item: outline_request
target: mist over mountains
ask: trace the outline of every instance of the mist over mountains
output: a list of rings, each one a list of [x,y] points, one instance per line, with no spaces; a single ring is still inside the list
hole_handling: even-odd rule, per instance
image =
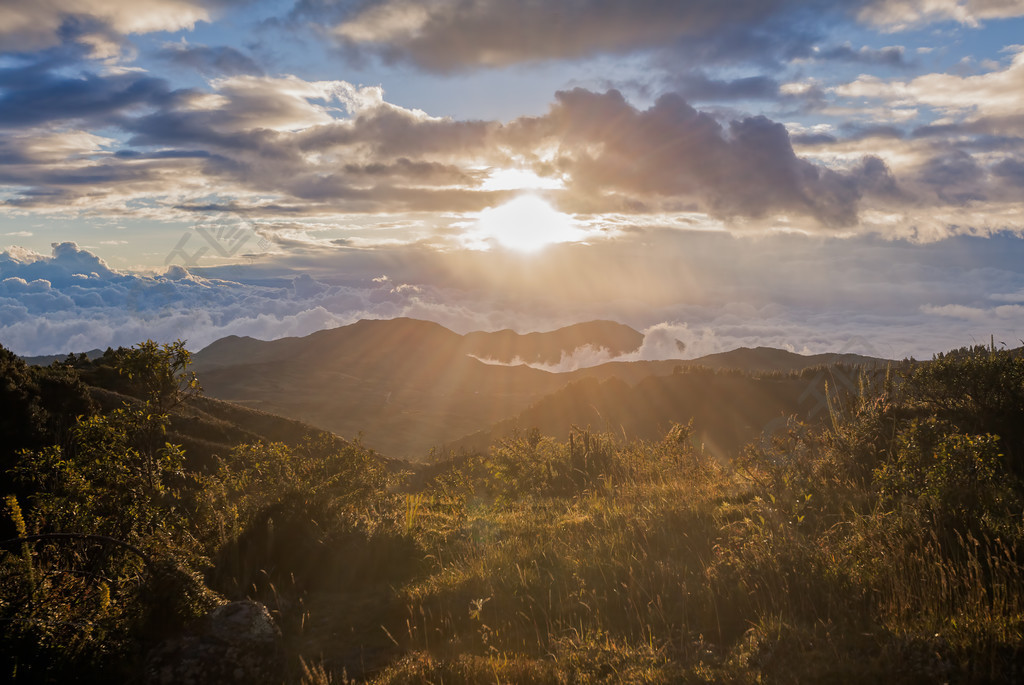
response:
[[[649,236],[654,257],[625,252],[609,246],[555,246],[525,262],[507,254],[477,254],[478,265],[448,253],[424,254],[396,247],[383,254],[311,252],[273,265],[264,260],[213,267],[173,267],[149,274],[113,268],[93,250],[70,242],[54,244],[49,256],[19,247],[0,252],[0,342],[20,355],[46,355],[130,345],[149,338],[165,343],[184,338],[194,350],[231,335],[267,340],[308,334],[361,320],[406,317],[434,321],[458,333],[509,328],[518,331],[552,330],[581,320],[614,319],[646,334],[645,347],[633,351],[637,359],[693,358],[746,346],[764,346],[806,353],[852,351],[873,356],[927,358],[937,351],[996,336],[1010,342],[1023,336],[1015,330],[1024,284],[1013,242],[1008,238],[950,240],[918,248],[867,241],[818,244],[806,237],[783,235],[747,243],[722,235],[659,231]],[[564,371],[610,360],[598,347],[569,349],[566,358],[544,360],[552,370]],[[827,260],[813,255],[819,247],[830,252]],[[675,341],[687,345],[681,354]]]

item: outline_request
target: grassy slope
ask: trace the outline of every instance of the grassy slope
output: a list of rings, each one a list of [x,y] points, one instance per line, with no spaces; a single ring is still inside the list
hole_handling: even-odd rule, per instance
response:
[[[417,540],[428,562],[413,577],[347,592],[325,591],[307,597],[306,632],[294,636],[295,649],[328,673],[354,675],[377,683],[596,682],[1013,682],[1020,677],[1021,637],[1024,630],[1024,575],[1017,543],[963,530],[962,545],[945,537],[933,519],[907,509],[864,509],[860,492],[841,479],[821,482],[798,495],[787,487],[771,485],[770,460],[745,471],[725,471],[675,438],[666,442],[618,448],[591,436],[589,452],[607,458],[597,475],[558,482],[558,461],[573,462],[573,448],[548,442],[509,444],[493,458],[527,462],[545,452],[555,465],[555,480],[533,479],[524,471],[499,473],[471,462],[451,462],[434,471],[435,479],[407,493],[407,534]],[[577,455],[585,436],[575,435]],[[1019,541],[1019,520],[1011,535]]]
[[[290,682],[342,682],[347,675],[376,683],[597,682],[1020,682],[1024,652],[1024,457],[1024,363],[1007,355],[978,351],[912,369],[903,383],[887,383],[853,401],[833,405],[827,433],[796,425],[727,467],[718,463],[684,427],[674,427],[661,439],[618,444],[609,437],[576,431],[565,442],[527,432],[496,443],[486,454],[452,457],[407,476],[384,471],[376,457],[350,445],[314,453],[270,445],[239,451],[225,462],[225,473],[200,482],[190,500],[208,523],[192,530],[190,520],[135,541],[159,554],[158,544],[196,545],[206,553],[205,583],[230,598],[252,597],[269,604],[282,628]],[[13,553],[4,559],[3,591],[25,559]],[[97,610],[107,623],[119,621],[117,595]],[[196,410],[212,415],[224,409],[261,422],[264,417],[214,403]],[[57,612],[27,625],[70,630]],[[41,588],[31,597],[47,610],[66,610]],[[30,527],[46,523],[25,506]],[[20,597],[13,585],[0,607]],[[162,512],[167,498],[157,495],[151,505]]]

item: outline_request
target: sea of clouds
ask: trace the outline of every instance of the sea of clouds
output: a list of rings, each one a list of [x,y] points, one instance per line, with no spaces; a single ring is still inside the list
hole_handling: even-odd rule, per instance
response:
[[[823,294],[825,280],[808,290],[754,273],[722,281],[713,289],[719,301],[640,306],[630,301],[563,302],[553,297],[544,302],[506,298],[497,302],[492,292],[434,282],[423,271],[418,282],[382,274],[332,282],[319,271],[240,265],[203,269],[172,266],[157,275],[117,271],[92,252],[67,242],[54,244],[49,256],[14,247],[0,253],[0,344],[22,355],[57,354],[132,345],[147,339],[165,342],[182,339],[195,351],[226,335],[271,339],[299,336],[369,318],[410,317],[435,321],[457,332],[511,328],[521,331],[548,330],[586,320],[611,318],[646,333],[641,348],[617,360],[693,358],[740,347],[770,346],[802,353],[845,351],[892,358],[921,357],[965,344],[995,342],[1016,348],[1024,336],[1024,276],[1006,261],[984,258],[978,267],[962,268],[948,262],[959,254],[954,250],[938,253],[932,264],[918,264],[910,280],[879,283],[874,272],[859,274],[864,283],[838,279],[831,294]],[[605,349],[585,345],[545,369],[565,371],[610,361],[614,357]],[[767,295],[750,298],[751,283],[762,283]],[[838,302],[831,307],[811,299],[812,294]],[[922,284],[922,274],[937,270],[935,280]]]

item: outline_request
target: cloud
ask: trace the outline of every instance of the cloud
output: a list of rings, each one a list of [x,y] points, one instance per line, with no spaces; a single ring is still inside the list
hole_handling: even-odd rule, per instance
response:
[[[897,31],[918,27],[925,24],[944,21],[954,21],[974,28],[983,20],[1008,18],[1024,16],[1024,7],[1016,0],[874,0],[860,11],[860,19],[886,30]]]
[[[820,20],[823,14],[836,13],[836,4],[817,0],[695,0],[688,2],[664,2],[660,0],[639,0],[625,4],[590,0],[568,3],[542,3],[523,0],[477,0],[470,2],[435,0],[426,3],[409,0],[379,0],[340,6],[306,1],[297,4],[293,17],[333,24],[332,36],[352,52],[378,55],[387,62],[408,62],[428,71],[445,72],[547,60],[575,59],[600,54],[618,54],[661,47],[681,51],[705,63],[807,52],[814,37],[808,26]]]
[[[641,206],[652,209],[691,208],[720,217],[762,217],[780,213],[793,213],[809,216],[826,226],[845,226],[855,223],[861,191],[856,177],[821,167],[796,157],[784,126],[761,116],[732,121],[725,127],[707,113],[697,111],[676,94],[664,95],[646,111],[634,108],[616,90],[601,94],[579,89],[556,93],[556,103],[545,117],[513,123],[513,127],[558,144],[558,153],[550,165],[566,175],[566,185],[575,202],[573,210],[591,212]],[[605,202],[617,192],[621,207],[594,206],[593,197]]]
[[[690,101],[722,101],[756,99],[773,99],[779,96],[780,85],[775,79],[764,76],[752,76],[728,80],[711,78],[702,72],[694,71],[677,76],[672,79],[673,87]]]
[[[6,0],[0,7],[0,39],[5,51],[34,51],[58,45],[66,36],[68,30],[85,23],[123,35],[184,29],[191,29],[198,21],[208,21],[211,17],[209,10],[210,3],[190,0]]]
[[[165,107],[171,104],[174,96],[165,80],[136,72],[100,74],[84,72],[70,77],[59,70],[65,60],[44,59],[12,67],[0,68],[0,127],[26,127],[61,121],[89,121],[95,124],[109,123],[112,116],[143,107]]]
[[[48,283],[59,286],[68,285],[80,285],[84,279],[113,280],[120,276],[117,272],[113,271],[102,259],[70,242],[52,244],[52,256],[48,257],[24,250],[11,250],[0,253],[0,273],[6,278],[13,278],[20,281],[31,280],[44,280]]]
[[[840,3],[817,0],[692,0],[685,2],[639,0],[628,3],[581,0],[570,3],[547,3],[524,0],[366,0],[350,3],[298,0],[291,14],[293,20],[311,23],[340,44],[353,57],[375,56],[388,63],[408,63],[427,71],[444,73],[552,60],[573,60],[611,54],[660,54],[654,62],[671,74],[682,63],[709,65],[753,64],[776,68],[793,59],[837,60],[872,65],[907,67],[902,47],[853,49],[849,44],[816,51],[826,27],[858,22],[886,31],[897,31],[950,20],[975,28],[984,20],[1023,16],[1024,10],[1016,0],[856,0]]]
[[[870,153],[885,161],[900,189],[904,201],[875,204],[874,208],[900,217],[895,223],[925,227],[928,234],[939,237],[960,232],[984,233],[1001,230],[1022,231],[1024,224],[1018,218],[1023,205],[1019,189],[1020,174],[1016,173],[1024,145],[1024,49],[1012,46],[1007,63],[989,66],[985,72],[969,75],[930,73],[908,80],[879,78],[868,74],[834,88],[831,92],[855,106],[847,110],[859,119],[841,128],[848,135],[799,139],[801,145],[821,146],[816,150],[800,147],[800,151],[835,166],[837,161],[858,154]],[[871,107],[863,108],[863,103],[878,102],[893,112],[904,111],[914,115],[909,120],[931,119],[930,123],[907,130],[897,127],[880,127]]]
[[[1024,189],[1024,158],[1006,158],[994,165],[992,169],[993,173],[999,178],[1018,190]]]
[[[264,339],[301,335],[367,318],[412,317],[436,321],[459,332],[512,328],[520,331],[547,330],[582,320],[610,317],[647,333],[643,345],[631,359],[690,358],[743,346],[762,345],[814,352],[836,351],[855,339],[866,339],[885,357],[922,356],[996,335],[997,341],[1024,338],[1024,310],[1017,295],[994,299],[989,293],[1024,293],[1024,240],[1007,236],[984,239],[960,238],[919,246],[861,238],[825,241],[791,234],[742,241],[727,234],[668,230],[648,234],[645,244],[561,245],[531,259],[526,279],[521,258],[495,252],[440,252],[397,246],[367,252],[342,248],[308,248],[257,260],[252,264],[202,268],[171,267],[163,274],[149,276],[114,270],[96,255],[70,243],[56,244],[49,256],[14,248],[0,254],[0,343],[21,354],[45,354],[132,344],[150,338],[168,342],[182,337],[196,350],[225,335],[248,335]],[[584,348],[559,361],[559,369],[598,363],[605,352]]]
[[[490,192],[473,201],[458,189],[477,183],[481,174],[467,169],[465,163],[479,164],[480,157],[467,160],[461,147],[481,126],[429,119],[424,114],[387,105],[377,87],[358,88],[344,81],[309,82],[293,77],[232,76],[211,80],[212,92],[170,91],[165,82],[136,72],[64,76],[59,64],[35,63],[25,67],[0,71],[0,124],[13,132],[0,138],[0,184],[17,188],[8,205],[41,209],[92,206],[102,211],[123,210],[132,199],[157,196],[172,206],[186,206],[188,196],[208,195],[211,177],[224,191],[278,193],[285,203],[303,201],[302,211],[319,212],[317,202],[330,203],[336,210],[361,211],[410,208],[481,210],[495,198]],[[119,128],[128,135],[128,144],[86,132],[85,126]],[[435,159],[409,158],[432,153]]]
[[[577,347],[572,352],[563,350],[559,361],[554,363],[532,362],[527,362],[518,356],[509,361],[503,361],[472,355],[468,355],[488,365],[505,366],[526,366],[546,371],[552,373],[562,373],[595,366],[620,359],[614,356],[608,348],[588,344]]]
[[[960,150],[954,150],[927,160],[919,169],[918,180],[932,187],[943,202],[962,205],[986,199],[983,187],[986,173],[972,156]]]
[[[254,59],[232,47],[222,46],[193,45],[183,41],[179,43],[168,43],[157,52],[157,57],[175,65],[191,68],[207,76],[264,75],[264,71]]]
[[[554,363],[528,362],[518,357],[506,362],[469,355],[489,365],[512,366],[523,365],[553,373],[564,373],[612,362],[654,361],[684,359],[691,359],[713,353],[725,351],[711,328],[695,330],[685,323],[661,322],[643,330],[644,337],[639,349],[615,356],[608,348],[588,344],[580,346],[571,351],[563,351],[560,360]]]
[[[1012,145],[999,145],[1001,156],[982,159],[945,141],[950,137],[969,138],[996,150],[995,130],[917,133],[891,142],[865,126],[841,140],[836,133],[791,139],[784,125],[767,117],[696,110],[680,93],[667,92],[646,108],[636,107],[617,91],[597,92],[581,88],[556,93],[549,112],[504,123],[436,117],[386,101],[382,88],[337,80],[311,81],[288,75],[237,74],[210,78],[205,88],[178,89],[141,71],[105,70],[68,75],[70,51],[35,56],[0,71],[0,182],[8,191],[0,211],[78,212],[182,221],[198,213],[235,213],[265,223],[316,217],[345,221],[354,215],[431,213],[436,238],[457,245],[453,227],[514,198],[516,189],[495,189],[487,182],[496,170],[524,169],[549,183],[543,197],[561,211],[591,216],[613,212],[625,215],[702,214],[732,230],[867,231],[937,237],[963,231],[1009,229],[1022,225],[1009,210],[1015,191]],[[764,76],[723,80],[692,70],[677,85],[709,100],[750,99],[777,93],[778,100],[807,105],[822,95],[812,82],[802,91]],[[999,218],[989,212],[985,226],[968,217],[936,214],[928,201],[953,209],[999,202]],[[837,87],[840,97],[887,97],[910,88],[897,82],[861,93],[865,80]],[[877,220],[897,212],[909,213],[903,224]],[[992,74],[1016,73],[1019,54],[1009,66]],[[1001,142],[1013,139],[1005,117]],[[187,45],[174,50],[198,59]]]
[[[877,99],[897,107],[930,106],[951,117],[1005,117],[1018,115],[1024,107],[1024,48],[1017,46],[1009,64],[1004,67],[993,69],[980,74],[965,76],[948,73],[934,73],[922,75],[908,81],[882,79],[872,75],[861,75],[855,81],[835,87],[835,93],[843,97]],[[1024,8],[1018,11],[1024,16]]]
[[[905,60],[905,49],[901,46],[892,46],[876,49],[865,46],[855,50],[849,42],[828,49],[814,52],[814,58],[819,60],[849,62],[858,64],[894,67],[900,68],[910,66]]]
[[[293,76],[239,74],[209,79],[209,90],[173,90],[165,81],[137,71],[67,75],[60,56],[0,71],[0,123],[14,132],[0,142],[0,183],[16,189],[6,204],[13,208],[60,211],[69,207],[119,215],[133,203],[158,201],[149,214],[181,219],[181,213],[215,211],[266,217],[387,212],[477,212],[508,202],[515,190],[488,190],[489,169],[531,168],[536,175],[552,181],[548,196],[570,211],[702,211],[716,217],[767,218],[786,213],[828,227],[854,225],[862,192],[861,179],[846,170],[837,171],[796,157],[784,126],[763,117],[747,117],[724,125],[708,113],[697,111],[677,94],[666,94],[646,110],[636,109],[617,91],[598,93],[582,89],[559,92],[548,114],[502,123],[441,118],[386,102],[381,87],[356,86],[345,81],[309,81]],[[688,86],[715,98],[767,95],[775,83],[757,78],[718,82],[694,73]],[[173,54],[189,60],[212,57],[183,44]],[[101,137],[86,131],[97,128],[119,132],[118,137]],[[211,203],[210,186],[215,183],[221,197]]]

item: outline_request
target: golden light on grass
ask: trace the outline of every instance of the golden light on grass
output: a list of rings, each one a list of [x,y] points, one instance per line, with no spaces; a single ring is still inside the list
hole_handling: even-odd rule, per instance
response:
[[[483,210],[475,224],[464,238],[468,246],[478,249],[488,249],[496,243],[505,248],[525,253],[534,253],[549,245],[582,240],[585,234],[575,223],[572,217],[557,210],[539,196],[528,194],[518,197],[500,206]]]

